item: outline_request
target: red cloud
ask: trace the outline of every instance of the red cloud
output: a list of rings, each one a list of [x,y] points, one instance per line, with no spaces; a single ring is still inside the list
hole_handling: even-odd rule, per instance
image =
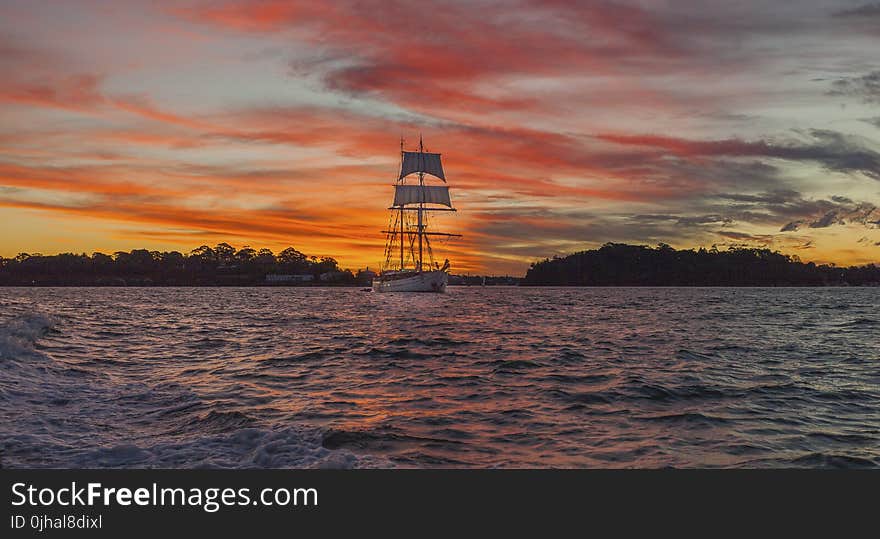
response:
[[[16,82],[13,74],[6,74],[0,84],[0,101],[4,101],[22,104],[56,108],[74,111],[83,111],[92,109],[104,103],[104,98],[98,90],[100,77],[89,74],[82,74],[56,78],[51,80],[44,79],[27,82]]]
[[[461,113],[516,110],[540,105],[536,98],[528,95],[506,96],[503,88],[509,78],[521,76],[591,76],[628,73],[635,68],[642,74],[655,72],[677,62],[689,70],[695,70],[695,52],[679,45],[681,32],[665,31],[666,21],[645,9],[611,3],[535,2],[478,5],[470,3],[358,2],[317,3],[309,1],[263,0],[259,1],[234,1],[193,8],[172,8],[172,12],[193,21],[242,31],[261,32],[288,32],[329,52],[333,61],[324,63],[322,76],[329,89],[354,94],[370,94],[431,115],[451,115],[461,118]]]

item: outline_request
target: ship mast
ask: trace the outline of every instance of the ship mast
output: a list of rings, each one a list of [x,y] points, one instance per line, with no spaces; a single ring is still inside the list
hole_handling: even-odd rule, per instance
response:
[[[418,210],[418,222],[417,226],[418,240],[418,266],[417,271],[422,272],[423,242],[423,222],[424,202],[420,200]],[[424,171],[419,171],[419,183],[420,187],[424,187]],[[424,154],[423,140],[420,132],[420,143],[419,150],[420,154]]]
[[[402,272],[404,269],[404,213],[403,205],[401,205],[399,210],[400,232],[400,271]],[[401,136],[401,167],[403,166],[404,152],[404,140]],[[399,185],[403,183],[403,178],[401,177],[398,181]]]

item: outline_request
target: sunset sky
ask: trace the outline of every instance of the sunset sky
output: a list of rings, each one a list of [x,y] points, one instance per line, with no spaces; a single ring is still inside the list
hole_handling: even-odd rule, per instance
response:
[[[181,2],[0,0],[0,254],[189,249],[219,242],[277,249],[291,245],[308,254],[336,257],[344,268],[380,265],[401,135],[412,149],[422,132],[428,150],[441,152],[457,213],[437,217],[439,227],[465,236],[436,248],[455,272],[522,273],[533,260],[615,242],[688,247],[740,244],[768,246],[812,261],[854,265],[880,260],[880,105],[880,3],[811,0],[776,2],[685,1],[351,2],[247,1]]]

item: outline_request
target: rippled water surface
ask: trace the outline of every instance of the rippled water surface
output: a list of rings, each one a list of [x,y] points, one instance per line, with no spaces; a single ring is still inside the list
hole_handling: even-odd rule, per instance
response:
[[[64,288],[0,289],[0,458],[3,466],[100,467],[350,467],[651,467],[880,466],[880,319],[877,289],[452,288],[444,295],[376,294],[349,288]]]

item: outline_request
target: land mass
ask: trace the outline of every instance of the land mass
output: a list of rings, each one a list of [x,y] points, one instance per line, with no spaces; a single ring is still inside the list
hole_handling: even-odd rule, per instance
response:
[[[269,249],[236,248],[225,242],[212,247],[203,245],[187,253],[151,251],[144,249],[117,252],[110,255],[98,252],[89,255],[70,253],[51,255],[22,253],[12,258],[0,258],[0,286],[370,286],[375,273],[368,268],[355,270],[342,269],[334,258],[309,256],[290,246],[276,254]],[[471,275],[450,275],[449,284],[464,285],[515,285],[520,279],[515,277],[486,277]]]
[[[663,243],[655,247],[608,243],[597,249],[584,251],[533,263],[522,280],[521,285],[542,286],[877,286],[880,282],[880,268],[873,264],[843,268],[832,265],[818,265],[812,262],[803,263],[798,257],[766,249],[743,247],[731,247],[726,250],[710,249],[677,250]]]
[[[111,255],[96,252],[91,255],[70,253],[51,255],[21,253],[13,258],[0,258],[0,285],[13,286],[243,286],[266,285],[355,285],[371,280],[372,275],[365,270],[352,271],[340,268],[334,258],[309,256],[290,246],[275,255],[270,249],[236,248],[227,243],[220,243],[213,247],[203,245],[185,254],[177,251],[162,252],[143,249],[117,252]]]
[[[177,251],[163,252],[140,249],[110,255],[97,252],[91,255],[68,253],[49,255],[23,253],[11,258],[0,257],[0,286],[369,286],[375,274],[367,268],[355,270],[342,269],[334,258],[309,256],[290,246],[277,254],[268,249],[236,248],[225,242],[212,247],[204,245],[185,254]],[[828,264],[803,263],[798,257],[764,249],[732,247],[722,251],[717,249],[677,250],[665,244],[655,247],[608,243],[602,247],[533,263],[524,277],[485,277],[477,275],[450,275],[449,284],[455,285],[600,286],[877,286],[880,282],[880,268],[873,264],[843,268]]]

